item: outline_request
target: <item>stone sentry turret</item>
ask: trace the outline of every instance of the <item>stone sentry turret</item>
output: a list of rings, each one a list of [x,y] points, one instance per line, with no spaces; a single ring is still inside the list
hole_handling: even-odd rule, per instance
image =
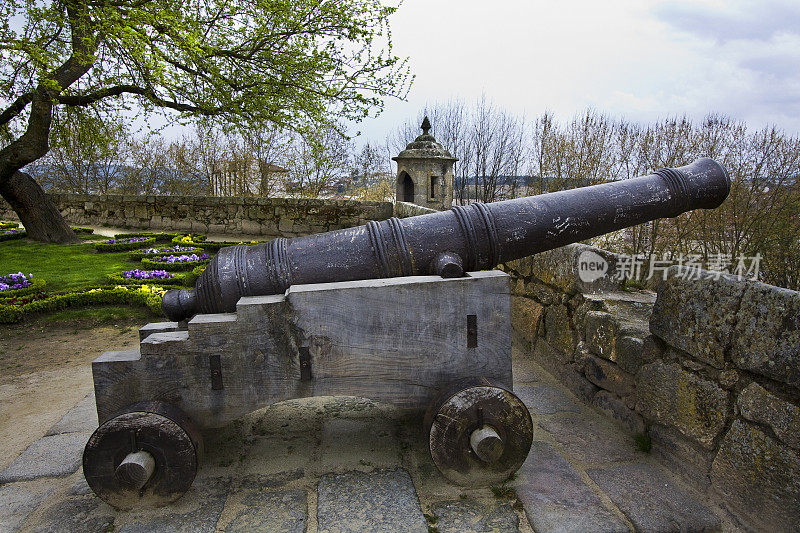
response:
[[[448,209],[452,206],[453,196],[453,165],[458,159],[453,157],[429,132],[431,125],[427,115],[423,121],[421,127],[424,133],[419,136],[393,159],[397,164],[396,197],[397,201],[407,202],[438,210]]]
[[[282,294],[292,285],[373,279],[428,274],[457,278],[467,271],[491,269],[502,263],[659,218],[672,217],[696,208],[712,209],[720,205],[729,193],[730,181],[724,168],[712,159],[701,158],[689,165],[675,169],[661,169],[650,175],[575,189],[487,204],[476,203],[439,212],[402,219],[394,218],[361,226],[290,239],[280,238],[261,245],[228,247],[220,250],[197,281],[195,290],[170,290],[163,297],[162,308],[170,320],[181,321],[199,313],[232,312],[241,296]]]

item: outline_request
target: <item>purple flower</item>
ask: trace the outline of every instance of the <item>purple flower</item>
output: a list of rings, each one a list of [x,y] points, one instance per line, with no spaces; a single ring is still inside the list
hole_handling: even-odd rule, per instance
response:
[[[134,269],[136,270],[132,270],[123,272],[122,277],[126,279],[169,279],[174,277],[174,275],[170,273],[163,270],[145,271],[147,270]]]
[[[30,273],[27,278],[21,271],[17,273],[11,273],[4,276],[0,275],[0,291],[13,290],[29,287],[31,286],[30,278],[34,277]]]
[[[188,247],[176,245],[176,246],[169,248],[153,248],[147,249],[142,253],[149,254],[159,254],[179,252],[192,252],[200,249],[196,247]]]
[[[173,264],[173,263],[196,262],[206,260],[210,257],[208,254],[203,254],[199,256],[195,254],[189,255],[183,255],[177,256],[173,255],[167,256],[163,256],[154,260],[155,262],[168,263]]]
[[[132,237],[134,238],[121,239],[117,240],[112,238],[104,242],[104,244],[122,244],[140,242],[148,240],[146,237]]]

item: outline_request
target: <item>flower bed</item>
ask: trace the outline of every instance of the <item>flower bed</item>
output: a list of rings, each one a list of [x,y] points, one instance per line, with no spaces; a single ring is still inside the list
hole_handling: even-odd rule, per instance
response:
[[[124,279],[146,280],[157,279],[169,279],[174,278],[174,274],[167,272],[164,270],[154,270],[150,271],[146,270],[134,269],[135,270],[126,271],[121,274]]]
[[[151,258],[146,257],[141,260],[142,265],[147,267],[160,268],[169,271],[190,271],[198,265],[207,263],[211,256],[205,253],[200,255],[194,254],[172,255],[158,256]]]
[[[147,232],[135,232],[133,233],[122,233],[113,235],[115,239],[125,239],[142,237],[155,239],[155,243],[168,243],[177,238],[187,235],[184,233]]]
[[[34,279],[32,274],[25,275],[21,272],[4,275],[0,275],[0,297],[4,297],[19,296],[42,290],[46,283],[38,278]]]
[[[180,245],[185,245],[199,247],[208,252],[215,252],[224,247],[240,245],[252,245],[259,244],[261,241],[251,241],[247,242],[241,241],[236,242],[232,241],[206,241],[205,238],[199,239],[195,235],[191,235],[173,239],[172,243]]]
[[[155,243],[155,239],[151,237],[130,237],[132,238],[116,239],[109,239],[101,243],[94,244],[97,251],[102,253],[128,251],[144,246]]]
[[[187,276],[191,276],[191,272],[179,273],[168,272],[162,269],[156,270],[147,270],[136,269],[108,275],[107,278],[111,283],[123,285],[137,285],[158,283],[158,285],[171,287],[184,286]]]
[[[0,242],[24,238],[26,237],[26,232],[22,229],[0,229]]]
[[[150,248],[133,251],[129,253],[129,257],[133,260],[139,261],[146,257],[151,259],[159,256],[176,255],[180,255],[200,252],[204,251],[201,248],[192,246],[173,245],[175,246],[156,248]]]
[[[52,295],[48,297],[32,299],[12,299],[0,301],[0,323],[12,323],[21,321],[26,317],[35,313],[52,312],[72,307],[76,308],[94,305],[124,304],[145,306],[152,314],[159,316],[162,314],[161,307],[162,296],[166,289],[157,285],[143,285],[139,287],[130,287],[122,285],[118,285],[114,287],[100,287],[84,290]]]

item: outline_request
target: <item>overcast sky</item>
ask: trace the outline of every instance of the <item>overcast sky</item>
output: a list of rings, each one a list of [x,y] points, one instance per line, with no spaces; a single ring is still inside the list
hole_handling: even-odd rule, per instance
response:
[[[426,104],[458,97],[471,104],[483,94],[499,107],[534,118],[547,109],[564,121],[590,106],[609,115],[644,122],[681,114],[697,119],[716,111],[745,121],[752,129],[774,124],[794,135],[800,133],[800,1],[769,0],[754,2],[731,1],[581,0],[405,0],[391,21],[396,55],[409,57],[416,79],[407,101],[388,100],[383,115],[355,126],[363,132],[361,139],[382,142],[395,126],[416,115]]]

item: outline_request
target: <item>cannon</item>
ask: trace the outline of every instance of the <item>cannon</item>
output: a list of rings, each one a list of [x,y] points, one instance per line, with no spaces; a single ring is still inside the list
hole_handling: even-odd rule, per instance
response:
[[[104,353],[92,363],[99,426],[89,440],[83,454],[84,473],[91,489],[115,508],[162,505],[180,497],[191,485],[201,461],[202,430],[220,427],[252,411],[286,399],[328,395],[361,396],[421,412],[431,456],[442,474],[452,482],[471,485],[500,483],[519,468],[526,458],[534,435],[531,415],[512,389],[509,280],[505,273],[489,270],[502,263],[659,218],[673,217],[692,209],[718,207],[728,195],[731,183],[722,165],[705,157],[686,166],[622,181],[487,204],[477,203],[404,219],[391,218],[356,227],[291,239],[279,238],[261,245],[222,248],[191,289],[171,290],[164,295],[162,309],[170,320],[141,327],[139,349]]]

